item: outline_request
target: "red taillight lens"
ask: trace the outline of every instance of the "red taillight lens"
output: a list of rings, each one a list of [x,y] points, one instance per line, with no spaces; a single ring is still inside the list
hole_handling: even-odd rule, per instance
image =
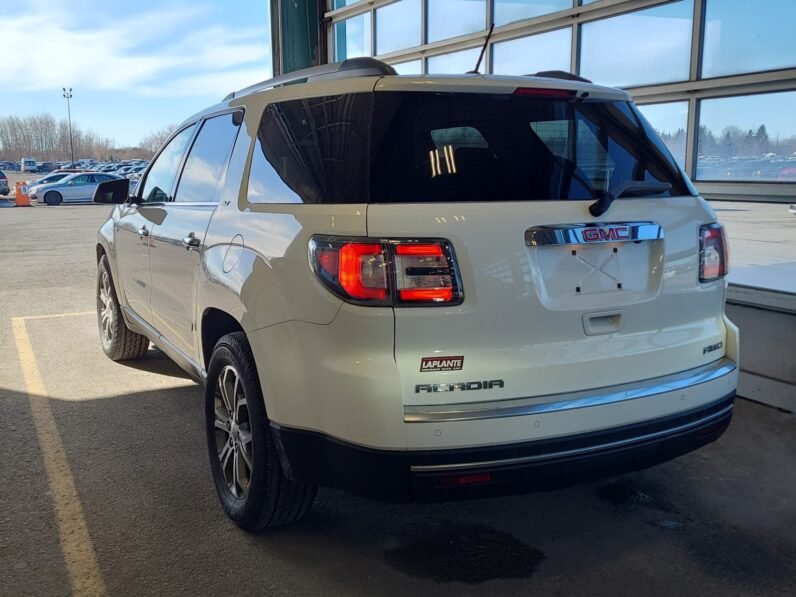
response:
[[[310,258],[314,271],[330,290],[348,302],[365,305],[417,306],[461,303],[462,295],[456,271],[455,259],[447,241],[412,241],[390,240],[375,243],[362,239],[350,239],[318,236],[313,238],[310,244]]]
[[[441,243],[425,244],[395,244],[395,260],[396,286],[400,301],[412,303],[449,303],[454,301],[454,288],[455,284],[453,268]]]
[[[514,90],[514,95],[520,96],[533,97],[560,98],[574,98],[577,91],[571,90],[544,88],[529,88],[521,87]]]
[[[728,273],[729,263],[728,249],[723,225],[716,223],[700,226],[700,257],[699,278],[700,282],[709,282],[722,278]]]
[[[384,304],[388,302],[389,294],[387,267],[387,246],[380,243],[368,243],[313,239],[311,246],[311,259],[316,273],[323,282],[343,298],[350,299],[354,302],[363,302],[375,304]]]
[[[386,269],[386,262],[384,254],[384,246],[380,244],[347,243],[340,248],[338,262],[339,280],[342,287],[348,294],[354,298],[365,300],[383,300],[387,298],[388,291]]]

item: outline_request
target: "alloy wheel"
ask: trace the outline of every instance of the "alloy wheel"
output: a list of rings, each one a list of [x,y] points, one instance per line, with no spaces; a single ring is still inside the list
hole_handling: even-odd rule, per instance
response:
[[[114,307],[111,286],[110,277],[107,271],[102,271],[99,293],[100,309],[100,327],[103,341],[106,346],[112,344],[113,336]]]
[[[237,498],[244,498],[248,491],[252,470],[252,438],[249,414],[245,394],[238,371],[232,365],[226,365],[219,374],[215,395],[215,424],[216,446],[223,476],[229,490]]]

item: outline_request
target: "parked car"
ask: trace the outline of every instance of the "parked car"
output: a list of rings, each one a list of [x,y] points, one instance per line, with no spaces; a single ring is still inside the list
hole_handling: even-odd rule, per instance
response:
[[[204,386],[208,460],[223,511],[241,528],[252,530],[293,522],[308,513],[319,484],[391,501],[484,497],[547,488],[655,465],[716,440],[730,424],[738,375],[739,330],[723,314],[727,257],[724,229],[627,94],[562,72],[523,77],[468,75],[437,77],[397,76],[393,68],[369,57],[292,73],[229,95],[223,102],[186,120],[164,145],[131,195],[127,179],[99,185],[94,201],[118,204],[98,232],[97,313],[102,349],[113,361],[143,357],[152,341]]]
[[[10,191],[7,176],[0,170],[0,195],[5,195],[3,196],[9,195]]]
[[[128,179],[140,174],[141,173],[145,170],[146,166],[133,166],[123,175]]]
[[[69,174],[57,182],[37,186],[29,191],[29,198],[43,202],[51,206],[59,205],[63,202],[91,202],[96,188],[99,183],[120,178],[112,174],[80,172]]]
[[[26,181],[27,193],[36,192],[33,190],[42,185],[55,183],[61,180],[70,174],[69,172],[56,171],[37,179],[30,181]]]

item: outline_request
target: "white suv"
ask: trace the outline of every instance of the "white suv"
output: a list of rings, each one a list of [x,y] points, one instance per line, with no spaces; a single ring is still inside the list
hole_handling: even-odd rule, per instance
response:
[[[737,380],[738,330],[724,315],[727,252],[723,228],[626,93],[558,72],[535,76],[399,76],[386,64],[364,57],[295,73],[235,93],[181,125],[151,163],[132,197],[126,180],[101,184],[94,201],[117,204],[98,234],[98,311],[103,350],[114,360],[142,357],[152,341],[204,385],[210,467],[224,511],[243,529],[256,529],[296,521],[308,512],[319,484],[385,500],[433,500],[495,495],[552,487],[657,464],[716,440],[730,423]]]

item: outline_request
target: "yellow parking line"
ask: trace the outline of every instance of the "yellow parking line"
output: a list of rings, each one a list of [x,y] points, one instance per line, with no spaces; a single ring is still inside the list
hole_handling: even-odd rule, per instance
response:
[[[73,476],[68,463],[62,439],[57,428],[32,346],[27,331],[25,317],[12,318],[12,327],[39,445],[41,450],[56,515],[61,547],[68,571],[73,595],[82,596],[94,596],[105,595],[106,589],[87,527]]]
[[[97,311],[85,311],[81,312],[74,312],[53,314],[37,315],[18,317],[13,319],[26,320],[33,320],[53,318],[66,317],[76,316],[95,315]]]

